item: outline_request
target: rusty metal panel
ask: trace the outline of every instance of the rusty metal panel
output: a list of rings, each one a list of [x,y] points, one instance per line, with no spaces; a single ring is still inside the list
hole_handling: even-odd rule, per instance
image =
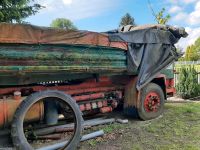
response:
[[[58,90],[66,92],[68,94],[73,95],[85,93],[98,92],[105,92],[124,89],[123,85],[116,85],[110,78],[106,77],[100,77],[98,82],[94,79],[88,79],[86,80],[82,83],[74,85],[61,85],[53,86],[55,85],[49,86],[43,85],[39,85],[31,86],[33,85],[28,86],[12,87],[5,88],[0,88],[0,95],[11,94],[12,96],[15,91],[19,91],[22,92],[22,96],[25,90],[27,94],[27,91],[29,91],[29,93],[46,90]],[[27,95],[26,93],[25,95]]]
[[[126,51],[118,48],[104,47],[99,46],[69,45],[26,45],[18,44],[20,45],[12,44],[0,44],[0,78],[3,80],[0,80],[0,85],[19,85],[35,83],[44,81],[57,80],[66,80],[74,78],[77,75],[68,75],[71,74],[79,74],[77,78],[81,78],[83,76],[88,76],[88,74],[101,73],[125,73],[127,69],[126,68]]]
[[[125,96],[124,105],[125,109],[127,107],[133,107],[137,108],[137,104],[138,92],[136,88],[137,78],[138,77],[133,77],[127,85],[126,84],[125,91]]]
[[[5,99],[1,99],[0,102],[0,128],[5,127],[7,127],[11,123],[16,110],[20,104],[23,100]],[[39,103],[34,104],[29,110],[24,118],[26,122],[29,121],[38,121],[43,119],[44,115],[44,106],[42,102],[37,102]],[[23,99],[25,98],[24,96]]]

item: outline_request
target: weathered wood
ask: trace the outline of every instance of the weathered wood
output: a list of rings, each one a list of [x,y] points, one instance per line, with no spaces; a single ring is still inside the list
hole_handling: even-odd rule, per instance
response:
[[[1,77],[0,85],[22,85],[48,81],[63,80],[69,80],[74,79],[75,74],[79,74],[79,78],[83,78],[81,76],[87,77],[91,74],[105,74],[122,73],[127,72],[126,51],[122,49],[117,48],[105,47],[101,46],[75,45],[62,45],[58,44],[50,45],[42,45],[34,44],[36,45],[20,44],[0,44],[0,79]],[[53,73],[53,76],[49,75]],[[44,77],[48,79],[43,79]]]

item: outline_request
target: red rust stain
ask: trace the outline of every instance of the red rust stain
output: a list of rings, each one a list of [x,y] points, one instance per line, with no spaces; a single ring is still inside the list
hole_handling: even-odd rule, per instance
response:
[[[75,96],[73,97],[76,101],[80,101],[91,100],[100,98],[104,98],[105,94],[104,96],[104,93],[93,93],[95,94],[83,95],[79,96]]]
[[[103,113],[113,112],[111,111],[113,110],[112,107],[108,106],[110,107],[106,107],[100,108],[100,112]]]

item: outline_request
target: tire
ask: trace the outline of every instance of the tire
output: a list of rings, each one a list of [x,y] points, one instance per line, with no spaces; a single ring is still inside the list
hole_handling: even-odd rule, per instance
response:
[[[153,119],[159,116],[163,113],[164,107],[164,95],[163,91],[160,86],[154,83],[150,83],[145,86],[145,87],[141,89],[140,93],[140,97],[138,103],[138,113],[139,117],[143,120],[148,120]]]
[[[35,103],[41,99],[51,97],[55,97],[60,99],[69,105],[74,112],[76,123],[76,131],[74,135],[71,140],[65,148],[65,150],[71,150],[76,149],[76,148],[79,143],[81,138],[81,134],[83,121],[81,113],[78,106],[74,100],[68,95],[65,94],[65,93],[58,91],[41,91],[43,92],[38,92],[31,95],[26,98],[20,105],[16,111],[13,120],[11,127],[11,135],[14,147],[18,150],[32,150],[34,149],[28,142],[24,134],[23,127],[23,121],[26,113],[31,106]]]

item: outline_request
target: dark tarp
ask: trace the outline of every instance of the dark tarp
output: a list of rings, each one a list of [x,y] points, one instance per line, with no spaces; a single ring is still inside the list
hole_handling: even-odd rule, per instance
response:
[[[175,28],[170,26],[150,25],[152,26],[140,27],[132,28],[130,31],[126,32],[116,32],[118,33],[109,32],[109,39],[112,41],[123,41],[128,43],[128,56],[127,60],[128,66],[128,70],[129,72],[133,72],[133,68],[137,68],[139,75],[138,73],[137,89],[139,90],[143,87],[159,74],[160,71],[165,68],[174,61],[180,56],[176,51],[174,44],[178,42],[178,41],[181,37],[185,37],[188,35],[187,34],[183,28]]]

